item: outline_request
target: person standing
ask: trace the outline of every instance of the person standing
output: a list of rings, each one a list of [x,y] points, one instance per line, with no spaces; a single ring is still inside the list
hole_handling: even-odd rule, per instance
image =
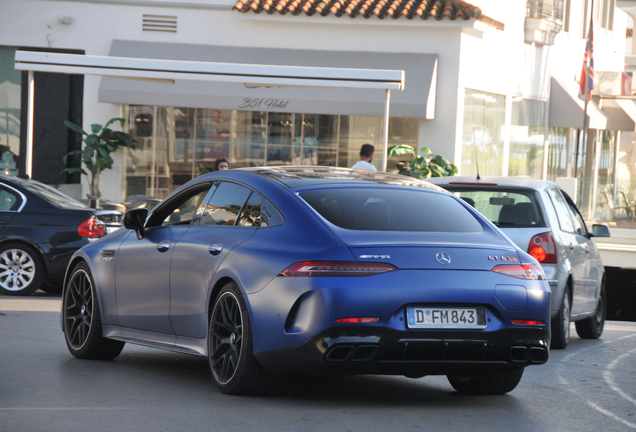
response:
[[[356,169],[368,170],[377,171],[376,167],[370,163],[373,161],[374,150],[374,146],[370,144],[362,144],[360,152],[360,160],[354,164],[351,168]]]

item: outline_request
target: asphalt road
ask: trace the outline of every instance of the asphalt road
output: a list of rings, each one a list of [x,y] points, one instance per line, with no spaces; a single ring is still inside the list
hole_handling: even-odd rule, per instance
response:
[[[205,359],[128,345],[115,361],[85,361],[76,359],[68,353],[59,324],[59,298],[42,296],[16,299],[0,296],[0,431],[276,431],[511,431],[636,431],[636,323],[608,321],[603,338],[595,341],[579,339],[574,331],[569,348],[553,352],[547,365],[527,368],[520,385],[510,395],[471,397],[456,394],[444,377],[409,378],[381,376],[361,376],[329,381],[312,378],[288,379],[271,395],[256,397],[234,397],[221,394],[213,385]]]

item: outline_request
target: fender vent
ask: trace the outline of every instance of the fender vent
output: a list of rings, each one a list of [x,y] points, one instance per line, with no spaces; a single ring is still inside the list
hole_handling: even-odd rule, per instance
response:
[[[144,31],[167,32],[177,33],[177,16],[155,15],[144,14],[143,17],[142,30]]]

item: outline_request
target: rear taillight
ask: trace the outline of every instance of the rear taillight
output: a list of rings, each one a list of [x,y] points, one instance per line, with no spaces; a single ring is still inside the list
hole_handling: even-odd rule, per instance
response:
[[[281,276],[368,276],[396,270],[394,266],[384,263],[347,262],[335,261],[302,261],[293,264],[279,274]]]
[[[527,252],[541,263],[548,264],[556,264],[557,262],[556,247],[553,236],[550,232],[535,235],[531,240]]]
[[[516,325],[530,325],[543,326],[545,323],[543,321],[537,320],[517,319],[512,319],[511,322]]]
[[[492,268],[491,271],[521,279],[534,280],[546,280],[545,274],[542,269],[540,265],[532,264],[511,264],[509,265],[498,265]]]
[[[104,234],[105,228],[104,223],[97,219],[93,218],[89,218],[78,226],[78,232],[81,237],[85,237],[92,238],[100,237]]]

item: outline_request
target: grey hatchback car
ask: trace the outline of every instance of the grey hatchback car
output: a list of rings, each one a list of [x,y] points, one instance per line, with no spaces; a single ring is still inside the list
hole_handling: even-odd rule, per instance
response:
[[[551,348],[564,349],[569,342],[570,322],[574,321],[578,335],[582,338],[597,339],[603,332],[606,311],[605,272],[598,250],[592,238],[597,237],[609,237],[609,230],[605,225],[595,224],[590,232],[573,200],[556,183],[523,177],[490,177],[478,179],[474,177],[445,177],[426,179],[432,183],[444,188],[463,199],[484,215],[505,233],[516,245],[534,257],[541,263],[551,289]]]

